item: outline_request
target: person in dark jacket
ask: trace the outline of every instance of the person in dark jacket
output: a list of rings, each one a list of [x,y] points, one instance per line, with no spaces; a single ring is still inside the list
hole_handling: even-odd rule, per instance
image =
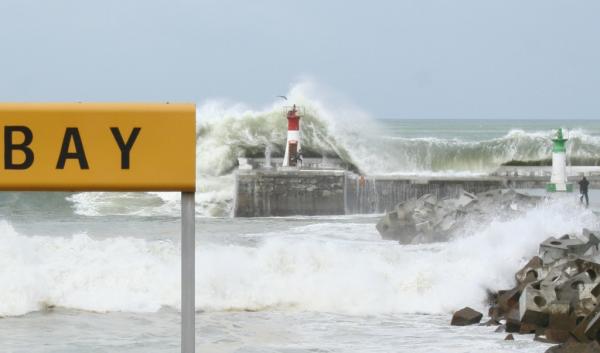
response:
[[[580,202],[583,203],[583,199],[585,196],[586,206],[586,207],[589,206],[588,189],[589,182],[584,176],[581,181],[577,182],[579,183],[580,195]]]
[[[295,158],[296,162],[300,162],[300,167],[302,167],[303,159],[303,153],[301,149],[296,153],[296,154]]]

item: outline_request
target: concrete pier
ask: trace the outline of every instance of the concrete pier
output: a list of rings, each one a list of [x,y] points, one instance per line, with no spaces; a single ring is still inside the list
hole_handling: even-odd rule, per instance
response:
[[[381,213],[391,210],[397,203],[429,193],[442,197],[455,196],[462,190],[475,193],[498,188],[531,189],[544,189],[549,177],[543,175],[521,174],[467,177],[369,176],[362,177],[352,172],[341,170],[239,170],[236,177],[236,199],[233,213],[237,217],[256,217],[302,215],[336,215]],[[591,188],[600,188],[600,175],[587,173]],[[568,179],[575,183],[581,178],[577,175],[572,175]]]
[[[338,215],[345,214],[344,203],[345,198],[346,172],[342,170],[308,170],[270,171],[266,170],[254,171],[240,171],[236,174],[236,196],[234,210],[234,216],[240,217],[282,216],[297,215]]]

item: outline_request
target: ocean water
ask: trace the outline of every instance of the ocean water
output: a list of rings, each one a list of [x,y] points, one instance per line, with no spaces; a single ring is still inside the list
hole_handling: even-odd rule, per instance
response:
[[[575,197],[551,200],[516,217],[481,220],[455,232],[447,243],[404,245],[382,240],[374,227],[379,215],[237,219],[230,217],[233,194],[233,174],[238,156],[255,155],[268,147],[280,154],[286,130],[280,102],[259,111],[238,104],[210,101],[199,104],[198,143],[198,180],[196,234],[196,338],[197,352],[544,352],[549,346],[517,334],[515,342],[503,341],[504,335],[487,326],[450,327],[451,312],[467,305],[486,311],[486,291],[512,287],[514,272],[536,253],[539,242],[550,236],[581,233],[582,228],[600,229],[599,219],[592,211],[581,207]],[[0,193],[0,352],[179,352],[180,291],[179,194],[170,193]],[[570,155],[595,158],[600,152],[600,123],[595,121],[491,120],[407,120],[377,119],[349,105],[329,102],[302,85],[294,87],[287,97],[307,107],[303,127],[307,150],[322,156],[340,155],[368,174],[485,174],[510,159],[529,160],[548,158],[550,150],[548,140],[557,126],[568,129]]]

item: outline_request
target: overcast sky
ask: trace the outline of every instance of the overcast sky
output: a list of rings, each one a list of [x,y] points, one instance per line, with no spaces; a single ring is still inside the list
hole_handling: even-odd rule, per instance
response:
[[[226,98],[260,107],[272,101],[274,96],[288,91],[291,85],[303,77],[310,77],[338,92],[375,117],[392,118],[599,118],[600,111],[600,1],[503,0],[377,1],[306,0],[298,1],[272,0],[205,1],[111,0],[90,1],[76,0],[0,0],[0,101],[203,101],[214,98]]]

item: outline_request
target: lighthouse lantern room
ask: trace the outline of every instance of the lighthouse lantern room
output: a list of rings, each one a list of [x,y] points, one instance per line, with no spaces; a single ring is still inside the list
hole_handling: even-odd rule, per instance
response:
[[[297,107],[294,104],[291,109],[287,111],[288,128],[287,135],[287,139],[285,153],[283,161],[283,167],[295,167],[300,159],[301,140],[300,129],[300,120],[301,116]]]

